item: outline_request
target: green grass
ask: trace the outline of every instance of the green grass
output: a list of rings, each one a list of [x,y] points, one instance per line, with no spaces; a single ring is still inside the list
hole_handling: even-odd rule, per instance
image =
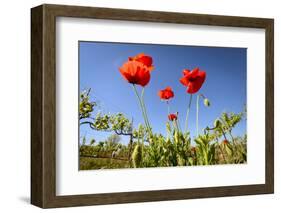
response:
[[[106,158],[102,158],[84,157],[80,157],[79,164],[79,169],[82,170],[102,169],[110,169],[125,168],[129,168],[130,166],[129,161],[124,159],[125,160]]]

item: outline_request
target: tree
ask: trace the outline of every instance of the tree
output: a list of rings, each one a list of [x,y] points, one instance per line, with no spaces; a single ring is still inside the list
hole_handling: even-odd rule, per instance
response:
[[[133,140],[133,122],[126,118],[124,114],[120,113],[114,114],[113,115],[103,114],[99,113],[94,116],[96,117],[92,117],[92,112],[94,111],[94,107],[97,106],[96,102],[90,101],[90,93],[91,89],[89,89],[82,92],[81,91],[80,100],[79,117],[80,121],[80,125],[89,125],[90,128],[97,131],[113,132],[118,136],[122,135],[130,137],[129,142],[129,149],[128,158],[131,159],[132,146]]]
[[[97,141],[93,138],[92,140],[91,138],[90,144],[92,147],[95,143]]]
[[[79,113],[79,117],[80,121],[82,119],[88,118],[90,117],[92,112],[93,112],[94,106],[96,106],[96,102],[91,102],[89,96],[91,89],[89,89],[82,92],[81,92],[80,96]]]
[[[116,134],[114,134],[110,135],[107,139],[108,143],[114,144],[118,144],[120,142],[121,138],[120,136]]]

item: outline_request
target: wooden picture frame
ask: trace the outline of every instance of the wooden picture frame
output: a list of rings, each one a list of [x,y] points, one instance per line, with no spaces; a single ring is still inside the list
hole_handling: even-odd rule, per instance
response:
[[[99,8],[74,6],[54,5],[45,4],[31,9],[31,203],[42,208],[108,204],[142,202],[214,197],[261,194],[274,193],[274,23],[273,19],[207,15],[164,12],[119,9]],[[265,167],[265,184],[200,188],[126,192],[118,193],[112,193],[60,196],[56,196],[56,66],[56,17],[88,18],[118,20],[185,24],[258,28],[265,29],[266,39],[266,111],[266,117],[265,121],[266,131]]]

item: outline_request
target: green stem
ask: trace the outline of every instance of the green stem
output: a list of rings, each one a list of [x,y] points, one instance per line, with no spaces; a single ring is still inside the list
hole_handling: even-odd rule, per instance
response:
[[[199,136],[199,103],[200,95],[197,95],[197,101],[196,106],[197,104],[196,111],[196,122],[197,136]]]
[[[220,128],[222,133],[225,140],[227,140],[225,133],[222,127]]]
[[[237,144],[235,141],[235,140],[231,132],[231,130],[228,131],[228,132],[232,140],[233,145],[236,150],[237,150],[238,145]]]
[[[175,120],[170,122],[172,123],[174,130],[178,129],[176,127],[176,126]]]
[[[235,141],[233,136],[230,130],[228,132],[232,140],[232,142],[235,146]]]
[[[170,114],[170,110],[169,101],[166,101],[168,109],[168,116]]]
[[[180,124],[178,120],[178,118],[176,122],[176,123],[179,131],[182,132]]]
[[[204,161],[205,159],[205,165],[209,165],[208,156],[208,154],[205,150],[204,152],[204,159],[205,157]]]
[[[144,87],[142,90],[141,96],[142,104],[144,111],[146,121],[148,125],[149,131],[152,135],[152,133],[150,124],[147,114],[147,112],[144,100]]]
[[[221,148],[221,144],[218,143],[218,138],[217,141],[217,145],[218,145],[223,158],[224,162],[227,163],[226,159],[224,155],[223,149]]]
[[[186,115],[185,126],[185,130],[184,128],[185,132],[186,132],[188,128],[188,119],[191,106],[192,100],[192,94],[190,94],[189,102]]]
[[[143,107],[141,98],[140,97],[134,84],[133,83],[133,88],[136,96],[137,96],[140,106],[144,120],[145,124],[147,129],[149,129],[149,127],[146,119],[145,114]]]
[[[180,131],[177,120],[173,121],[175,122],[175,126],[178,132],[180,132]]]

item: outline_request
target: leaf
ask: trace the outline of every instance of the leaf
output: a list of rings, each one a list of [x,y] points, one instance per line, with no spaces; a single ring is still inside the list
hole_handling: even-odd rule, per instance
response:
[[[224,144],[224,146],[226,153],[230,156],[234,155],[233,154],[233,150],[230,144],[228,143],[229,144]]]

